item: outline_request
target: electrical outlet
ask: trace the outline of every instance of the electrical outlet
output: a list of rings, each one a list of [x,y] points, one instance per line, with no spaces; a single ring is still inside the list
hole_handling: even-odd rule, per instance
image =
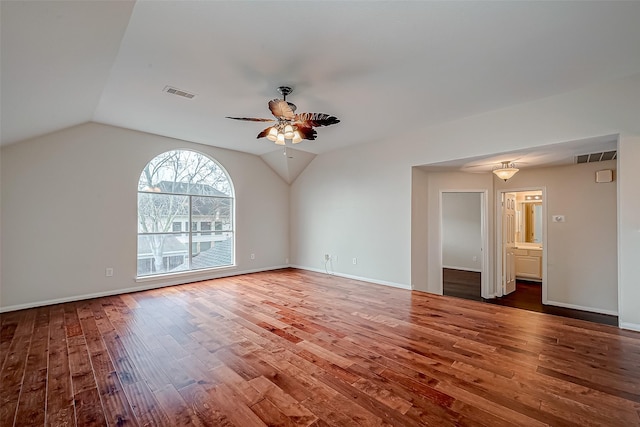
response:
[[[112,268],[106,268],[105,271],[105,276],[108,277],[112,277],[114,273],[114,269]]]
[[[473,256],[472,260],[474,261],[472,262],[476,262],[477,260],[477,256]]]
[[[255,260],[255,254],[253,253],[250,254],[250,259],[253,260]]]
[[[355,256],[352,260],[352,264],[355,265],[357,264],[357,259]]]

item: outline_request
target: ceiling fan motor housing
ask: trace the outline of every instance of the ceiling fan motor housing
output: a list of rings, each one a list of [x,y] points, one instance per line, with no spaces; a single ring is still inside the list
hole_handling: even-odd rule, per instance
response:
[[[278,92],[286,98],[286,96],[287,96],[293,92],[293,90],[291,87],[287,86],[281,86],[277,88]]]

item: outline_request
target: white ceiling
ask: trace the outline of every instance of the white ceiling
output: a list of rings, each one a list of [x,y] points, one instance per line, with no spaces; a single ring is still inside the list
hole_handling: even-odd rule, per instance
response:
[[[298,105],[298,112],[324,112],[342,119],[338,125],[318,129],[318,140],[301,142],[295,149],[317,154],[347,146],[396,138],[405,130],[412,130],[640,73],[640,2],[434,2],[364,1],[338,2],[316,1],[283,2],[261,1],[2,1],[1,5],[1,144],[7,144],[88,121],[93,121],[261,155],[279,149],[266,139],[254,139],[265,124],[227,120],[225,116],[271,117],[266,102],[278,96],[276,86],[287,84],[295,89],[288,99]],[[161,91],[167,85],[197,94],[191,101]]]
[[[561,143],[543,146],[532,149],[502,153],[494,155],[460,159],[421,166],[422,169],[428,172],[449,172],[454,171],[470,173],[488,173],[505,162],[515,163],[517,168],[527,168],[561,166],[575,163],[575,156],[583,154],[600,153],[612,151],[617,151],[617,135],[606,135],[575,141],[568,141]]]

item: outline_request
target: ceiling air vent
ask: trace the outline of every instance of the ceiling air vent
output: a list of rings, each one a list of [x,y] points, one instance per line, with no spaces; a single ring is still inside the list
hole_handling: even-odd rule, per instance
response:
[[[613,150],[615,151],[610,151],[586,154],[576,156],[576,163],[587,163],[604,161],[609,160],[613,160],[617,158],[617,151]]]
[[[163,92],[183,97],[190,99],[193,99],[196,95],[176,88],[168,86],[164,86]]]

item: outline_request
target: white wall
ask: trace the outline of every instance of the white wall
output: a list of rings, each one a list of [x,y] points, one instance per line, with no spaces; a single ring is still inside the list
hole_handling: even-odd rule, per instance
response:
[[[291,186],[291,243],[296,265],[318,270],[322,265],[322,254],[329,250],[347,257],[358,256],[361,261],[356,267],[340,258],[334,270],[339,273],[408,286],[426,272],[430,273],[430,264],[417,268],[410,264],[426,258],[411,252],[420,246],[419,240],[426,235],[432,241],[431,232],[419,229],[420,236],[413,236],[410,223],[425,206],[424,200],[412,196],[412,188],[425,182],[423,174],[412,171],[411,167],[461,158],[472,157],[620,133],[620,153],[638,157],[637,140],[640,128],[640,74],[610,83],[475,116],[430,128],[413,127],[410,134],[400,135],[397,140],[383,141],[319,155]],[[619,286],[623,295],[640,296],[637,268],[640,245],[637,234],[638,195],[631,188],[640,181],[640,170],[627,158],[628,166],[621,165],[617,174],[621,183],[620,198],[633,201],[619,201],[620,221],[618,235],[631,232],[634,237],[622,238],[619,247],[620,271]],[[625,298],[625,306],[620,309],[620,322],[640,325],[640,298],[629,300]],[[417,284],[415,288],[434,286],[430,279],[426,284]]]
[[[616,170],[616,160],[602,162],[544,168],[529,170],[523,169],[507,182],[495,179],[497,190],[513,190],[535,187],[546,187],[546,218],[547,234],[545,244],[547,259],[547,304],[565,306],[616,315],[618,311],[617,278],[617,183],[595,183],[595,171],[605,169]],[[560,223],[551,221],[551,215],[564,215],[566,222]]]
[[[422,227],[421,222],[427,223],[428,238],[425,246],[418,248],[417,258],[426,263],[426,277],[412,266],[411,284],[414,289],[442,294],[442,276],[440,267],[443,263],[441,245],[442,238],[440,218],[441,206],[440,193],[448,191],[467,191],[471,190],[486,192],[487,196],[486,206],[488,219],[493,218],[493,180],[490,174],[475,174],[455,172],[431,172],[426,174],[426,187],[414,186],[413,192],[425,192],[427,196],[427,208],[425,213],[414,222],[414,226]],[[493,282],[494,266],[490,263],[483,268],[480,264],[478,268],[484,269],[486,283],[490,287],[483,293],[488,296],[494,295]],[[488,246],[485,250],[490,254],[493,249],[493,222],[487,221]]]
[[[481,271],[482,254],[481,227],[481,193],[459,192],[443,192],[442,197],[442,261],[444,267],[472,271]]]
[[[394,156],[374,145],[366,149],[356,148],[337,151],[316,157],[292,185],[291,196],[295,201],[291,207],[291,244],[292,264],[313,270],[325,271],[324,253],[338,258],[329,264],[329,271],[349,277],[365,278],[374,282],[409,288],[410,271],[410,250],[408,238],[410,231],[410,213],[408,207],[410,197],[411,169],[400,163],[395,163]],[[402,205],[398,205],[398,198],[404,201]],[[357,265],[352,263],[353,258],[357,258]]]
[[[89,123],[2,148],[1,184],[2,198],[2,282],[0,309],[5,310],[89,296],[116,293],[134,288],[151,287],[282,266],[289,255],[288,226],[289,202],[288,185],[257,156],[93,123]],[[191,274],[187,279],[146,279],[136,282],[137,184],[142,168],[157,154],[176,148],[197,150],[216,159],[230,174],[236,193],[236,267],[212,273]],[[105,267],[114,267],[114,277],[105,277]],[[250,260],[250,253],[255,253],[255,260]]]
[[[411,288],[415,290],[428,291],[435,293],[442,293],[442,289],[428,289],[428,277],[429,271],[427,259],[429,252],[429,241],[439,241],[439,237],[430,238],[428,222],[429,214],[429,173],[418,167],[412,167],[411,194],[411,284]]]
[[[619,139],[618,178],[618,258],[619,317],[620,326],[640,331],[640,175],[640,168],[638,164],[640,157],[640,132],[634,135],[622,134]]]

